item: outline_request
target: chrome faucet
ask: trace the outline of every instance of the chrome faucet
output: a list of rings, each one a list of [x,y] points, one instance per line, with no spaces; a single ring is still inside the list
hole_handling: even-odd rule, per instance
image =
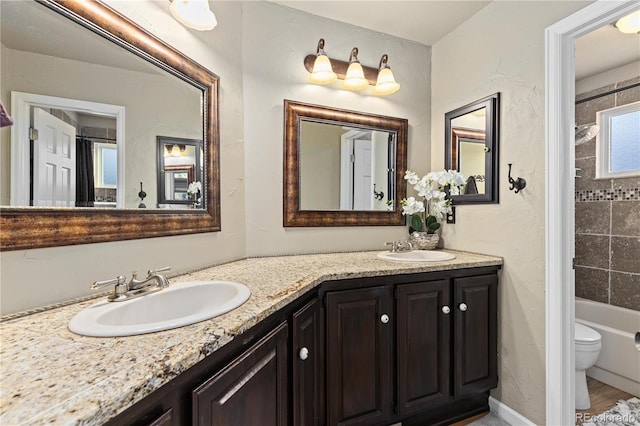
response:
[[[395,241],[391,242],[386,242],[385,245],[389,245],[391,246],[391,250],[390,250],[392,253],[412,251],[413,248],[411,242],[407,241]]]
[[[168,271],[172,268],[168,267],[158,269],[154,270],[148,270],[148,276],[143,280],[137,280],[137,272],[133,272],[130,280],[128,284],[128,291],[140,290],[145,288],[151,286],[152,281],[155,281],[156,287],[163,288],[168,287],[169,283],[167,279],[159,273],[162,272]]]
[[[137,272],[133,272],[129,283],[126,283],[126,278],[121,275],[113,279],[95,282],[91,285],[91,289],[98,289],[108,285],[115,285],[113,293],[108,296],[108,300],[112,302],[128,300],[161,290],[169,286],[169,283],[166,277],[160,274],[160,272],[170,271],[170,267],[162,268],[148,271],[148,276],[143,280],[137,280]]]

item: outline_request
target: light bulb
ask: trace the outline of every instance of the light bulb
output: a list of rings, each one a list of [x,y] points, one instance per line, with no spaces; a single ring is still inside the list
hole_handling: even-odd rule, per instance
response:
[[[187,27],[202,31],[214,29],[217,24],[215,16],[209,7],[208,0],[173,0],[170,6],[170,9],[175,19]]]

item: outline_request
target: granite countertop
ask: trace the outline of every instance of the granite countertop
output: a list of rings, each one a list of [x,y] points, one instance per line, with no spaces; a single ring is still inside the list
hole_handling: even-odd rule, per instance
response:
[[[248,329],[324,281],[348,278],[368,277],[502,265],[502,258],[463,252],[450,251],[458,256],[452,261],[409,264],[382,260],[376,257],[378,252],[365,252],[269,257],[245,259],[173,278],[171,282],[202,280],[227,280],[241,282],[252,290],[251,298],[236,310],[209,320],[172,330],[130,337],[95,338],[76,335],[67,329],[68,321],[80,311],[99,300],[85,301],[0,323],[0,425],[65,424],[100,424],[120,413],[233,339],[237,335]]]

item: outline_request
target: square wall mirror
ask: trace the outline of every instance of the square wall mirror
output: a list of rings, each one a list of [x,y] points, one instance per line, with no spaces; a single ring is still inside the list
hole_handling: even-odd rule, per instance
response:
[[[499,203],[498,179],[499,175],[498,155],[499,125],[499,92],[446,113],[445,118],[445,168],[457,170],[465,176],[466,184],[462,194],[452,197],[454,205],[465,204]]]

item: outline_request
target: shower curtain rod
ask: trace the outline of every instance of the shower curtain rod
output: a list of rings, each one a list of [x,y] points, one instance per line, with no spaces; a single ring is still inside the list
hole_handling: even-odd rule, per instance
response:
[[[625,87],[615,89],[596,95],[580,100],[575,102],[576,105],[582,103],[612,94],[613,94],[636,87],[640,86],[640,83],[636,83]]]
[[[97,139],[101,140],[117,142],[117,140],[113,138],[109,138],[97,137],[80,135],[76,135],[76,138],[96,139]]]

